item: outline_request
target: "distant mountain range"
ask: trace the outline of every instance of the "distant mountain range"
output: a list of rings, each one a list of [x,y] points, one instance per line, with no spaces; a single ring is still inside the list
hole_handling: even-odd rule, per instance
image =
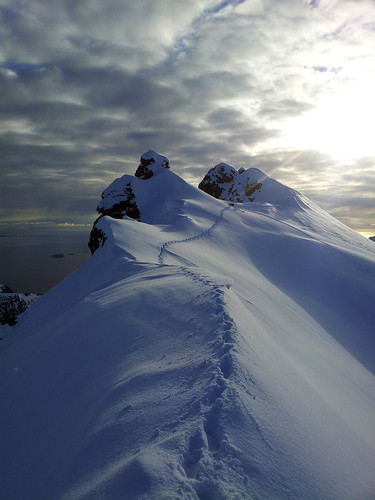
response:
[[[197,190],[174,173],[168,159],[151,150],[143,155],[135,174],[118,178],[103,192],[89,242],[92,259],[39,299],[19,320],[13,334],[0,342],[1,394],[4,403],[0,424],[2,440],[0,497],[14,500],[65,499],[189,499],[368,500],[373,498],[375,461],[375,248],[372,242],[343,225],[301,194],[253,168],[237,170],[221,162],[207,173]]]

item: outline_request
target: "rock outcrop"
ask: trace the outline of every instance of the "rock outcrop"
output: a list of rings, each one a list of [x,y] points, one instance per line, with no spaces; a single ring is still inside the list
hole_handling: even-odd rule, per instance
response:
[[[5,325],[14,326],[17,322],[19,315],[26,311],[27,308],[37,300],[40,296],[39,294],[23,293],[14,293],[7,285],[1,284],[0,287],[0,325]]]
[[[102,230],[95,226],[102,216],[109,216],[113,218],[120,219],[126,216],[136,220],[141,221],[141,213],[139,208],[134,190],[134,185],[140,182],[146,181],[158,173],[159,169],[168,169],[170,168],[168,159],[152,150],[149,150],[141,156],[139,165],[134,175],[126,174],[113,182],[103,191],[100,202],[96,210],[100,215],[96,221],[90,234],[90,239],[88,245],[92,254],[100,247],[104,245],[106,237]]]
[[[221,199],[236,203],[249,202],[253,202],[257,194],[261,192],[262,185],[264,180],[267,176],[257,169],[251,168],[247,170],[243,168],[239,169],[238,171],[231,166],[224,163],[220,163],[210,169],[201,182],[198,187],[215,198]]]
[[[112,182],[103,192],[97,210],[100,215],[94,224],[88,245],[92,254],[104,245],[107,237],[99,222],[103,216],[107,216],[117,219],[122,219],[128,217],[141,222],[163,224],[169,223],[164,207],[168,207],[167,211],[179,204],[178,194],[182,180],[177,175],[175,180],[172,172],[165,172],[170,168],[168,159],[152,150],[149,150],[141,156],[140,161],[134,175],[126,174]],[[235,168],[225,163],[221,163],[210,169],[198,186],[201,190],[215,198],[228,201],[230,203],[245,203],[257,201],[271,203],[294,195],[295,191],[267,176],[261,170],[254,168],[236,170]],[[167,184],[169,189],[162,189]],[[164,196],[168,192],[168,197]],[[154,214],[150,218],[150,213]]]
[[[103,246],[107,238],[104,232],[100,229],[96,227],[96,224],[99,219],[99,217],[95,222],[93,228],[90,233],[90,237],[88,245],[92,255],[99,248]]]
[[[210,169],[197,187],[213,197],[227,201],[231,203],[244,203],[258,201],[262,202],[273,203],[280,200],[294,195],[295,191],[288,187],[269,177],[260,170],[256,168],[251,168],[247,169],[241,168],[238,171],[230,165],[224,163],[220,163]]]
[[[169,169],[169,162],[167,158],[159,154],[152,150],[149,150],[141,156],[139,165],[135,173],[135,177],[142,179],[150,179],[159,168],[164,168]]]

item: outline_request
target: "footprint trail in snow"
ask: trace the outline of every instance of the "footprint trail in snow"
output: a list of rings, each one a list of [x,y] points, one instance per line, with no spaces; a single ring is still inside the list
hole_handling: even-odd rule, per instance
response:
[[[232,351],[237,330],[234,322],[227,309],[225,294],[231,287],[232,279],[212,275],[198,268],[181,266],[179,270],[204,290],[199,296],[203,303],[209,306],[211,311],[210,321],[216,321],[216,338],[212,342],[216,355],[216,361],[213,367],[212,376],[212,382],[205,388],[200,399],[200,416],[199,425],[192,429],[187,437],[185,447],[182,451],[182,468],[186,476],[190,480],[198,499],[206,498],[207,492],[211,495],[215,491],[217,495],[221,494],[219,487],[212,482],[208,482],[204,479],[210,476],[220,478],[218,471],[222,468],[223,453],[230,456],[230,448],[225,431],[225,407],[230,397],[230,379],[234,370],[234,362]],[[194,236],[181,240],[170,240],[161,245],[158,259],[160,265],[165,265],[168,248],[172,245],[194,242],[200,239],[209,237],[221,222],[225,211],[229,210],[230,206],[226,206],[220,212],[215,222],[209,228]],[[243,477],[237,479],[244,481]]]
[[[222,220],[224,212],[228,210],[231,206],[225,206],[220,212],[218,217],[212,226],[202,232],[190,237],[180,240],[172,240],[165,242],[161,245],[158,258],[159,264],[163,265],[165,262],[165,253],[169,246],[176,244],[187,243],[208,237],[212,233]]]

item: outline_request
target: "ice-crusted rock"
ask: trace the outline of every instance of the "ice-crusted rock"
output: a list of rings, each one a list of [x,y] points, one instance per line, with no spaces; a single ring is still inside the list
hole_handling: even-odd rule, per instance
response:
[[[97,208],[98,213],[102,215],[108,215],[114,218],[121,218],[125,215],[138,220],[140,219],[140,215],[139,210],[135,201],[135,196],[131,186],[133,177],[127,174],[119,179],[116,179],[102,194],[102,199]]]
[[[234,168],[224,163],[220,163],[214,167],[210,169],[202,181],[199,185],[199,188],[214,197],[220,199],[228,199],[229,193],[234,180],[238,173]]]
[[[130,217],[141,222],[141,215],[134,190],[134,185],[140,182],[143,182],[158,174],[161,169],[168,169],[170,168],[168,159],[152,150],[149,150],[141,156],[139,165],[134,175],[126,174],[112,182],[102,193],[101,200],[96,210],[100,215],[96,221],[90,234],[90,239],[88,245],[92,254],[100,247],[104,245],[106,237],[102,230],[96,227],[97,222],[101,217],[106,215],[115,218],[120,219],[126,216]]]
[[[169,160],[165,157],[159,154],[152,150],[149,150],[141,156],[140,163],[135,173],[135,176],[140,179],[147,179],[153,176],[160,168],[164,168],[169,169]]]
[[[238,171],[230,165],[224,163],[220,163],[210,169],[200,183],[198,187],[205,192],[216,198],[235,203],[240,203],[258,201],[272,202],[283,197],[292,195],[294,191],[286,186],[269,177],[260,170],[256,168],[251,168],[247,169],[241,168]]]
[[[18,316],[24,312],[32,304],[41,296],[39,294],[31,293],[15,293],[6,285],[0,283],[0,325],[5,325],[14,326],[17,322]]]
[[[102,215],[108,215],[114,218],[121,218],[125,215],[140,221],[140,212],[136,202],[135,196],[132,185],[135,181],[134,176],[141,180],[146,180],[157,174],[160,169],[164,168],[169,169],[169,163],[168,159],[152,150],[149,150],[141,156],[139,165],[134,175],[126,174],[112,182],[102,193],[102,199],[97,208],[98,213]]]
[[[90,250],[93,255],[98,248],[103,247],[103,246],[107,238],[103,230],[96,227],[96,223],[100,219],[98,218],[96,222],[94,224],[92,231],[91,229],[90,237],[88,245]]]
[[[259,193],[262,187],[262,181],[267,177],[260,170],[254,169],[250,169],[246,170],[242,168],[238,171],[231,166],[224,163],[219,163],[208,171],[198,187],[215,198],[226,200],[232,202],[250,202],[255,200],[256,191]]]

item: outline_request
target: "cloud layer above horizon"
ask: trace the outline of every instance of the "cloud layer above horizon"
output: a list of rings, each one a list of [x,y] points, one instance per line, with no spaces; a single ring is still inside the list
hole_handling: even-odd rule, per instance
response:
[[[254,166],[303,193],[353,229],[375,234],[375,142],[372,137],[372,121],[375,111],[373,92],[375,85],[375,4],[370,0],[248,0],[217,1],[209,0],[144,0],[137,2],[130,0],[49,0],[0,0],[0,162],[2,185],[1,219],[82,223],[92,219],[101,192],[115,177],[135,171],[140,155],[150,148],[168,157],[173,170],[190,182],[197,183],[211,166],[223,161],[237,168]]]

